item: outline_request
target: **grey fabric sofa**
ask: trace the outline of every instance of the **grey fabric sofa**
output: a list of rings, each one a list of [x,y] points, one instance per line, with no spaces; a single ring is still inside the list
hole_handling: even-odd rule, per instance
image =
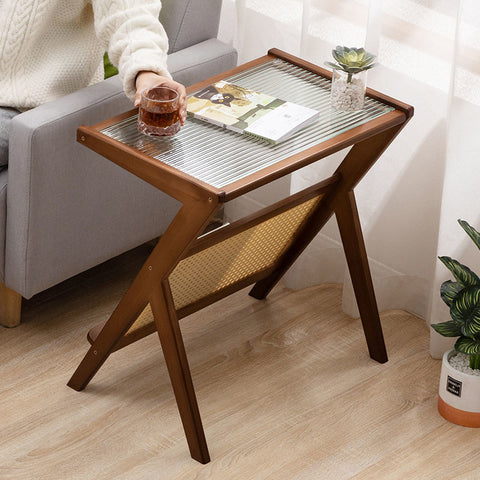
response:
[[[9,168],[0,174],[0,324],[13,327],[20,322],[21,297],[28,298],[83,271],[161,235],[179,207],[176,201],[77,143],[76,130],[79,125],[96,123],[134,107],[124,95],[117,76],[17,116],[12,123],[10,135]],[[177,81],[189,85],[235,66],[237,59],[236,50],[216,39],[222,0],[163,0],[160,20],[168,33],[170,44],[168,63],[170,72]]]

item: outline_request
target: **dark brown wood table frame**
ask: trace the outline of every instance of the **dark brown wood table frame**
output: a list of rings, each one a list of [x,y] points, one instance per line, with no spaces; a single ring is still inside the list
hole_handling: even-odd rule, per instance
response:
[[[393,108],[393,110],[363,124],[221,188],[216,188],[102,134],[100,130],[136,113],[131,111],[92,127],[81,126],[78,130],[78,141],[125,169],[180,201],[182,206],[128,290],[107,322],[89,332],[90,348],[67,385],[76,390],[83,390],[112,352],[153,332],[158,332],[192,458],[206,464],[210,459],[178,320],[248,285],[254,284],[249,295],[263,300],[332,215],[336,215],[370,356],[378,362],[387,362],[387,355],[354,194],[354,188],[413,115],[413,107],[368,89],[367,95]],[[170,277],[182,260],[213,247],[225,248],[228,238],[238,238],[244,232],[294,209],[312,199],[316,199],[287,244],[269,265],[253,271],[226,286],[178,308],[173,299]],[[317,184],[253,215],[205,236],[200,236],[222,204],[347,147],[352,147],[333,175]],[[273,48],[263,57],[190,87],[190,93],[229,76],[255,67],[274,58],[279,58],[326,78],[331,78],[331,72]],[[151,319],[132,331],[132,326],[150,307]]]

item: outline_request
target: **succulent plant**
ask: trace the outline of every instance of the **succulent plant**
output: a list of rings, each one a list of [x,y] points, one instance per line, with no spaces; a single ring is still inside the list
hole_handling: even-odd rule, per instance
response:
[[[470,356],[470,368],[475,369],[480,369],[480,278],[466,266],[448,256],[438,257],[454,276],[456,281],[448,280],[441,285],[440,293],[443,300],[449,307],[452,320],[445,322],[431,325],[432,328],[440,334],[447,337],[458,337],[454,349]],[[459,223],[480,250],[480,233],[463,220],[459,220]]]
[[[332,52],[333,59],[338,63],[326,62],[327,65],[336,70],[342,70],[348,74],[347,82],[351,82],[352,75],[371,68],[376,65],[374,62],[376,57],[372,54],[368,53],[364,48],[351,48],[343,46],[337,46]]]

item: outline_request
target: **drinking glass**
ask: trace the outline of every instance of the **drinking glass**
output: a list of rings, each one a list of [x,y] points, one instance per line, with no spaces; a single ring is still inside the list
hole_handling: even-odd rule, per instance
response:
[[[181,127],[179,108],[179,96],[178,92],[168,87],[162,86],[158,86],[145,90],[142,94],[138,117],[138,130],[142,133],[152,136],[169,136],[173,135],[179,131]]]

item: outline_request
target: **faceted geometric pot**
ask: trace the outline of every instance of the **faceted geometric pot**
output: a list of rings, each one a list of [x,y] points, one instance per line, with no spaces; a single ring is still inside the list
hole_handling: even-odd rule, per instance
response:
[[[438,410],[443,417],[453,423],[468,427],[480,427],[480,376],[473,375],[456,370],[449,362],[450,358],[457,353],[455,350],[449,350],[443,356],[440,380],[438,403]]]

